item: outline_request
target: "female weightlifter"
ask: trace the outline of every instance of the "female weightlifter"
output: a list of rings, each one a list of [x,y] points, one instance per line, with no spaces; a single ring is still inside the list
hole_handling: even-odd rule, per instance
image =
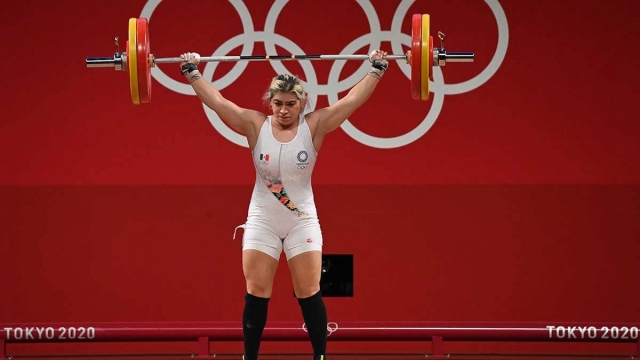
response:
[[[274,278],[281,252],[284,251],[292,276],[293,287],[307,328],[315,359],[326,360],[327,332],[327,313],[320,290],[323,238],[316,210],[311,183],[311,177],[318,154],[326,135],[339,127],[351,114],[368,100],[387,69],[386,52],[377,50],[370,53],[371,70],[346,95],[333,105],[303,115],[303,111],[308,105],[308,96],[297,76],[282,74],[274,77],[263,99],[270,109],[269,117],[261,112],[240,107],[226,98],[208,82],[203,79],[198,67],[200,56],[196,53],[181,54],[181,71],[204,104],[217,113],[224,122],[247,138],[256,171],[256,180],[249,206],[243,237],[242,265],[246,283],[245,305],[242,318],[244,339],[244,360],[257,360]]]

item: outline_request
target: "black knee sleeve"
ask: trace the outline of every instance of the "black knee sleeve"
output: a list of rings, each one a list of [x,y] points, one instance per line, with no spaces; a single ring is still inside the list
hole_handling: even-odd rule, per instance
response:
[[[316,294],[308,298],[298,299],[314,352],[314,359],[326,353],[327,341],[327,312],[321,293],[317,292]]]
[[[245,360],[256,360],[258,355],[263,331],[266,324],[269,298],[261,298],[247,293],[245,296],[245,305],[243,315],[243,332],[244,338]]]

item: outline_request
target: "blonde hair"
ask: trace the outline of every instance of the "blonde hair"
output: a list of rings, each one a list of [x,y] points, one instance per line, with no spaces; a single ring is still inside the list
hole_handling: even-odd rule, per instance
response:
[[[267,92],[263,95],[263,99],[267,104],[278,93],[288,93],[295,94],[298,99],[305,107],[309,106],[307,96],[301,81],[297,76],[286,74],[280,74],[272,79],[271,83]]]

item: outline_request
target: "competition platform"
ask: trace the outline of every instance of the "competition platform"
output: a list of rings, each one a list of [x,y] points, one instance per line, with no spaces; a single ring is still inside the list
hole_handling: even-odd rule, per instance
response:
[[[600,323],[477,323],[381,322],[335,322],[328,323],[328,359],[414,359],[437,358],[462,359],[585,359],[640,359],[640,324],[626,323],[608,324]],[[145,323],[108,323],[45,324],[0,324],[0,359],[54,358],[175,359],[208,358],[223,359],[241,359],[242,347],[242,328],[240,323],[216,322]],[[271,321],[264,330],[260,359],[310,359],[310,345],[304,324]]]

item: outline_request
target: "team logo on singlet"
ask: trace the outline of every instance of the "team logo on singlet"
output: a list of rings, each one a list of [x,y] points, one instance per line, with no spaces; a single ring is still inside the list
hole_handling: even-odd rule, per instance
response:
[[[259,159],[263,166],[264,166],[268,165],[269,161],[269,155],[267,154],[260,154],[259,157]]]
[[[302,150],[303,151],[298,152],[297,157],[298,162],[296,164],[298,169],[304,169],[309,165],[308,160],[308,154],[306,151]]]

